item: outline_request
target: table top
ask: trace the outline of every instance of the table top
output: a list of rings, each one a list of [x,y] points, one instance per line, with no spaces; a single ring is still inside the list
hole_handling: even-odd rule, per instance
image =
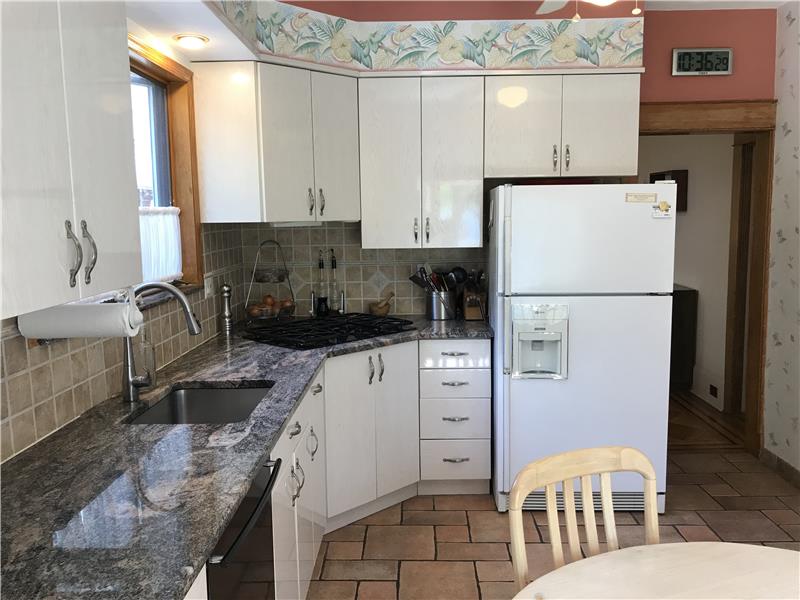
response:
[[[514,599],[521,600],[549,600],[557,598],[630,598],[777,599],[800,599],[800,553],[790,550],[746,544],[714,542],[698,542],[637,546],[601,554],[568,564],[537,579],[524,588]]]

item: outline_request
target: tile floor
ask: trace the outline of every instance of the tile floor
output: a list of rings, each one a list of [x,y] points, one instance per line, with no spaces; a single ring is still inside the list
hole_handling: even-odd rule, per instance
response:
[[[491,496],[422,496],[413,498],[325,536],[309,593],[308,600],[377,600],[381,599],[426,600],[510,599],[514,595],[510,558],[507,514],[496,513]],[[662,543],[717,540],[760,544],[800,550],[800,491],[743,451],[715,451],[669,452],[667,510],[659,519]],[[530,576],[534,578],[552,569],[545,513],[525,513],[525,520]],[[617,513],[618,536],[623,547],[643,543],[642,513]]]

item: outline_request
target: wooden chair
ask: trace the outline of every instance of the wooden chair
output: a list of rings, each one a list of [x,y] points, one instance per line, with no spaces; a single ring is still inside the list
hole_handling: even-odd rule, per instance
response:
[[[603,519],[608,550],[619,549],[615,524],[611,485],[611,473],[622,471],[638,472],[644,479],[645,531],[647,544],[657,544],[659,540],[656,495],[656,476],[652,464],[641,451],[629,447],[599,447],[572,451],[547,457],[529,464],[520,471],[515,480],[509,496],[509,510],[512,560],[517,585],[520,590],[528,584],[528,570],[523,527],[522,510],[523,502],[532,491],[545,487],[547,519],[554,563],[556,568],[564,565],[564,560],[556,499],[556,484],[562,482],[564,512],[571,559],[576,561],[582,557],[576,515],[573,479],[580,477],[584,520],[590,557],[599,554],[599,548],[592,490],[592,475],[599,475]]]

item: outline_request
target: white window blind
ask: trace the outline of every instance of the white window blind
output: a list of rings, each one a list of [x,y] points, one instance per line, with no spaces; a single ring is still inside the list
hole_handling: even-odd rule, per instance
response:
[[[144,282],[157,281],[171,281],[183,278],[179,218],[180,208],[170,206],[168,207],[139,207],[139,213],[143,276]]]

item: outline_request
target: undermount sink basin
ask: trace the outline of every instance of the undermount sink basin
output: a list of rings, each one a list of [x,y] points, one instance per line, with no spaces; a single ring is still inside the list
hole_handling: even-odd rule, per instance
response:
[[[130,424],[217,424],[234,423],[246,420],[272,387],[275,382],[259,382],[258,386],[233,388],[213,387],[190,387],[176,386],[165,396],[139,415],[129,420]]]

